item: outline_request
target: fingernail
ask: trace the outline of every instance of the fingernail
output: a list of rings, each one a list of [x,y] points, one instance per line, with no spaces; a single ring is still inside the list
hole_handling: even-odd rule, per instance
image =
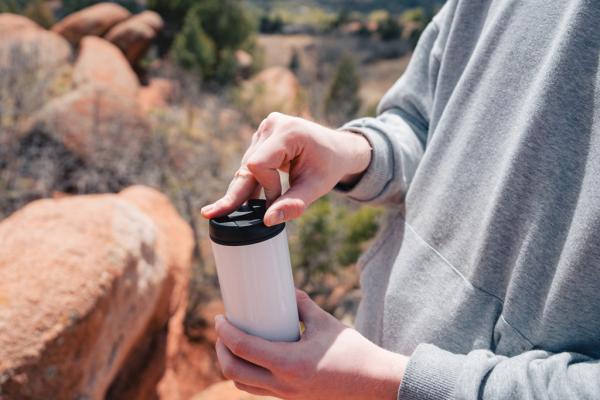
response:
[[[223,322],[224,318],[223,315],[219,314],[217,315],[216,315],[214,319],[215,323],[215,325],[217,325]]]
[[[211,205],[204,206],[201,210],[202,213],[207,213],[214,209],[214,205],[211,204]]]
[[[279,210],[277,210],[269,215],[269,217],[266,222],[267,225],[271,226],[279,224],[283,222],[284,222],[284,215],[283,211]]]

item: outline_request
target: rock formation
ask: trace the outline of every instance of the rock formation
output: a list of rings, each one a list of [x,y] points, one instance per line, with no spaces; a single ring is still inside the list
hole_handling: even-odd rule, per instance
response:
[[[176,275],[189,268],[192,237],[188,226],[183,222],[163,196],[149,189],[137,187],[118,195],[77,196],[35,201],[0,223],[0,351],[0,394],[13,398],[47,398],[50,392],[53,398],[103,398],[110,389],[111,397],[120,398],[127,385],[119,385],[125,375],[135,382],[135,376],[144,372],[146,360],[161,358],[153,352],[165,348],[167,322],[173,309],[172,294]],[[156,388],[156,381],[150,383],[149,387]],[[143,202],[137,197],[144,194]]]
[[[106,39],[114,44],[123,51],[128,61],[133,65],[137,64],[144,55],[157,35],[164,25],[162,18],[156,13],[152,11],[144,11],[114,26],[105,36]]]
[[[79,86],[89,83],[99,86],[104,86],[116,94],[132,98],[136,97],[139,90],[139,81],[129,64],[119,49],[114,45],[105,39],[93,36],[86,36],[81,41],[79,55],[74,66],[73,79],[75,84]]]
[[[56,32],[64,37],[73,45],[77,45],[82,38],[89,35],[100,36],[104,34],[115,25],[126,19],[131,15],[129,11],[123,7],[115,3],[104,2],[88,7],[67,16],[52,27],[52,31]]]

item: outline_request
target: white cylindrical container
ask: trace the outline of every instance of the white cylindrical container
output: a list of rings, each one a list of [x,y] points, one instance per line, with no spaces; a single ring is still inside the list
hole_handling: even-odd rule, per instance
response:
[[[236,211],[228,215],[211,219],[209,223],[210,238],[216,263],[219,282],[228,320],[243,331],[273,341],[297,341],[300,336],[299,320],[285,226],[281,224],[270,227],[265,226],[262,221],[266,210],[265,200],[249,200],[247,205],[243,205]]]

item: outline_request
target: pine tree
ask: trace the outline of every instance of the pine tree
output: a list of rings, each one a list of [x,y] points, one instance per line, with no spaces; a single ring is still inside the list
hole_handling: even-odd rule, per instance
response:
[[[172,54],[179,65],[185,69],[195,72],[206,78],[210,78],[213,73],[215,61],[215,46],[211,39],[207,36],[202,27],[196,13],[191,12],[186,16],[184,24],[182,29],[176,37],[173,45]]]
[[[339,63],[325,101],[325,107],[326,117],[332,124],[339,125],[354,117],[359,110],[361,105],[361,100],[359,95],[360,83],[360,79],[354,62],[352,58],[348,56],[344,56]]]

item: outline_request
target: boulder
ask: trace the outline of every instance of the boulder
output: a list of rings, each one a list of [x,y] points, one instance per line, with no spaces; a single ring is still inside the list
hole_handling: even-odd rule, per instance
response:
[[[180,315],[186,311],[187,287],[189,279],[194,238],[191,228],[179,215],[167,197],[154,189],[138,185],[130,187],[120,192],[119,196],[134,205],[150,218],[157,228],[157,251],[164,256],[168,269],[168,282],[164,285],[156,315],[164,317],[155,320],[154,327],[161,330],[162,334],[157,339],[156,335],[139,342],[136,349],[132,351],[127,363],[113,383],[107,397],[115,400],[142,399],[157,398],[159,383],[169,370],[173,338],[178,336],[182,322]],[[168,325],[164,327],[165,316],[171,316]],[[203,354],[197,354],[201,361],[210,356]]]
[[[102,38],[91,36],[86,36],[81,41],[80,52],[74,67],[73,76],[74,83],[79,86],[91,83],[98,86],[103,86],[121,96],[133,98],[137,96],[139,89],[139,83],[138,78],[125,58],[119,49],[108,41]]]
[[[31,20],[21,16],[10,14],[0,14],[0,65],[0,69],[11,68],[21,68],[25,63],[28,68],[37,70],[55,68],[63,65],[67,65],[71,57],[71,49],[68,43],[60,35],[43,29]]]
[[[69,152],[91,165],[113,169],[119,169],[122,163],[137,159],[142,152],[149,127],[148,123],[135,101],[94,85],[85,85],[49,102],[39,111],[32,116],[21,141],[31,137],[44,137],[62,146]]]
[[[253,57],[247,52],[243,50],[239,49],[235,51],[234,56],[237,70],[239,74],[242,78],[248,78],[252,72],[253,62]]]
[[[38,24],[31,20],[23,16],[15,14],[9,13],[0,13],[0,37],[6,38],[7,36],[15,34],[25,30],[40,30],[42,29]]]
[[[127,9],[115,3],[103,2],[83,9],[67,16],[52,27],[52,31],[56,32],[64,37],[73,45],[77,45],[82,38],[88,35],[101,36],[116,24],[129,18],[131,14]]]
[[[152,11],[144,11],[116,25],[106,34],[105,38],[121,49],[130,63],[134,65],[143,57],[158,33],[162,29],[164,24],[160,15]]]
[[[147,112],[156,109],[166,107],[174,95],[176,90],[174,82],[170,80],[162,78],[152,78],[147,86],[142,86],[138,94],[138,103],[143,112]]]
[[[250,80],[244,83],[242,89],[240,96],[240,100],[255,123],[259,123],[264,118],[271,112],[278,111],[283,113],[308,117],[308,112],[305,99],[299,83],[295,75],[288,69],[284,67],[277,66],[270,67],[262,71]]]
[[[194,400],[268,400],[277,400],[278,398],[267,396],[260,396],[254,395],[238,390],[235,386],[233,381],[226,381],[220,382],[212,385],[191,399]]]
[[[170,304],[170,312],[174,313],[178,307],[186,299],[194,240],[194,236],[191,228],[179,215],[177,211],[165,195],[153,189],[144,186],[137,185],[128,188],[120,192],[120,196],[133,204],[151,218],[159,230],[158,246],[162,254],[166,254],[169,267],[169,272],[172,276],[174,287]]]
[[[145,370],[149,360],[154,360],[156,349],[163,349],[170,306],[173,264],[189,262],[189,254],[190,232],[164,197],[147,188],[134,188],[122,195],[75,196],[35,201],[0,223],[0,350],[0,393],[8,398],[106,398],[123,398],[119,390],[124,376],[133,383],[137,372]],[[188,244],[173,251],[168,247],[178,240]],[[148,215],[133,204],[142,204]]]

